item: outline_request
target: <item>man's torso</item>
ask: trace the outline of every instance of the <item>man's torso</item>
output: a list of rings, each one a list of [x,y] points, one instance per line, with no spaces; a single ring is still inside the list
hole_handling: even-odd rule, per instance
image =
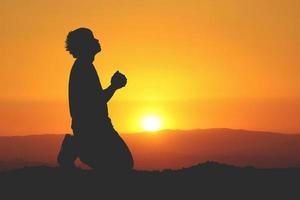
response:
[[[111,122],[108,116],[108,109],[103,94],[103,90],[99,78],[95,69],[92,63],[76,60],[72,68],[70,76],[69,85],[69,106],[70,112],[72,119],[72,130],[86,129],[105,128],[111,126]]]

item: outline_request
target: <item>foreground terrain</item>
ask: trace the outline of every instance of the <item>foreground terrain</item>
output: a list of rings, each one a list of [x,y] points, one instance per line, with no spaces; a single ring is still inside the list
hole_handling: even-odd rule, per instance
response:
[[[74,198],[93,199],[114,199],[118,198],[127,199],[212,199],[269,199],[273,198],[280,199],[299,199],[300,195],[299,190],[300,168],[264,169],[258,169],[250,167],[243,168],[211,162],[208,162],[190,167],[177,170],[149,171],[133,171],[129,173],[122,173],[102,171],[98,172],[91,170],[84,170],[80,169],[72,170],[65,170],[55,167],[48,167],[44,166],[30,167],[0,173],[1,195],[7,199],[26,198],[28,197],[40,199],[70,199]]]

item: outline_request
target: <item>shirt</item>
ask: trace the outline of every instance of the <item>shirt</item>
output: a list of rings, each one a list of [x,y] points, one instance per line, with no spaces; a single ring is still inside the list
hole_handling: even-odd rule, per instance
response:
[[[94,66],[91,62],[77,59],[74,63],[70,74],[69,85],[69,106],[70,114],[72,118],[72,124],[71,126],[73,130],[86,129],[104,128],[111,127],[111,121],[108,115],[107,101],[105,101],[103,89],[100,82],[97,72]]]

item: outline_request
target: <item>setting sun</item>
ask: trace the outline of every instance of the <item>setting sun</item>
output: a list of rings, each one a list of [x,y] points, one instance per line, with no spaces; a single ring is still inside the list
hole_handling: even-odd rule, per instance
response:
[[[157,116],[147,116],[142,119],[142,128],[147,131],[156,131],[160,129],[161,127],[161,119]]]

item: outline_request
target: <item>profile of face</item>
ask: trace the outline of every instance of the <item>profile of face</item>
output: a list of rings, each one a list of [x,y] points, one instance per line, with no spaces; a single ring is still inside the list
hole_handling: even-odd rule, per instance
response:
[[[73,57],[78,58],[89,57],[94,56],[101,51],[101,47],[98,39],[95,38],[91,30],[86,28],[80,28],[70,32],[69,33],[66,40],[66,50],[70,52],[71,53]]]
[[[85,51],[86,52],[87,52],[92,55],[96,55],[97,53],[101,51],[101,47],[98,39],[96,39],[91,31],[86,36],[81,39],[84,41],[81,41],[85,44],[82,45],[82,47]]]

